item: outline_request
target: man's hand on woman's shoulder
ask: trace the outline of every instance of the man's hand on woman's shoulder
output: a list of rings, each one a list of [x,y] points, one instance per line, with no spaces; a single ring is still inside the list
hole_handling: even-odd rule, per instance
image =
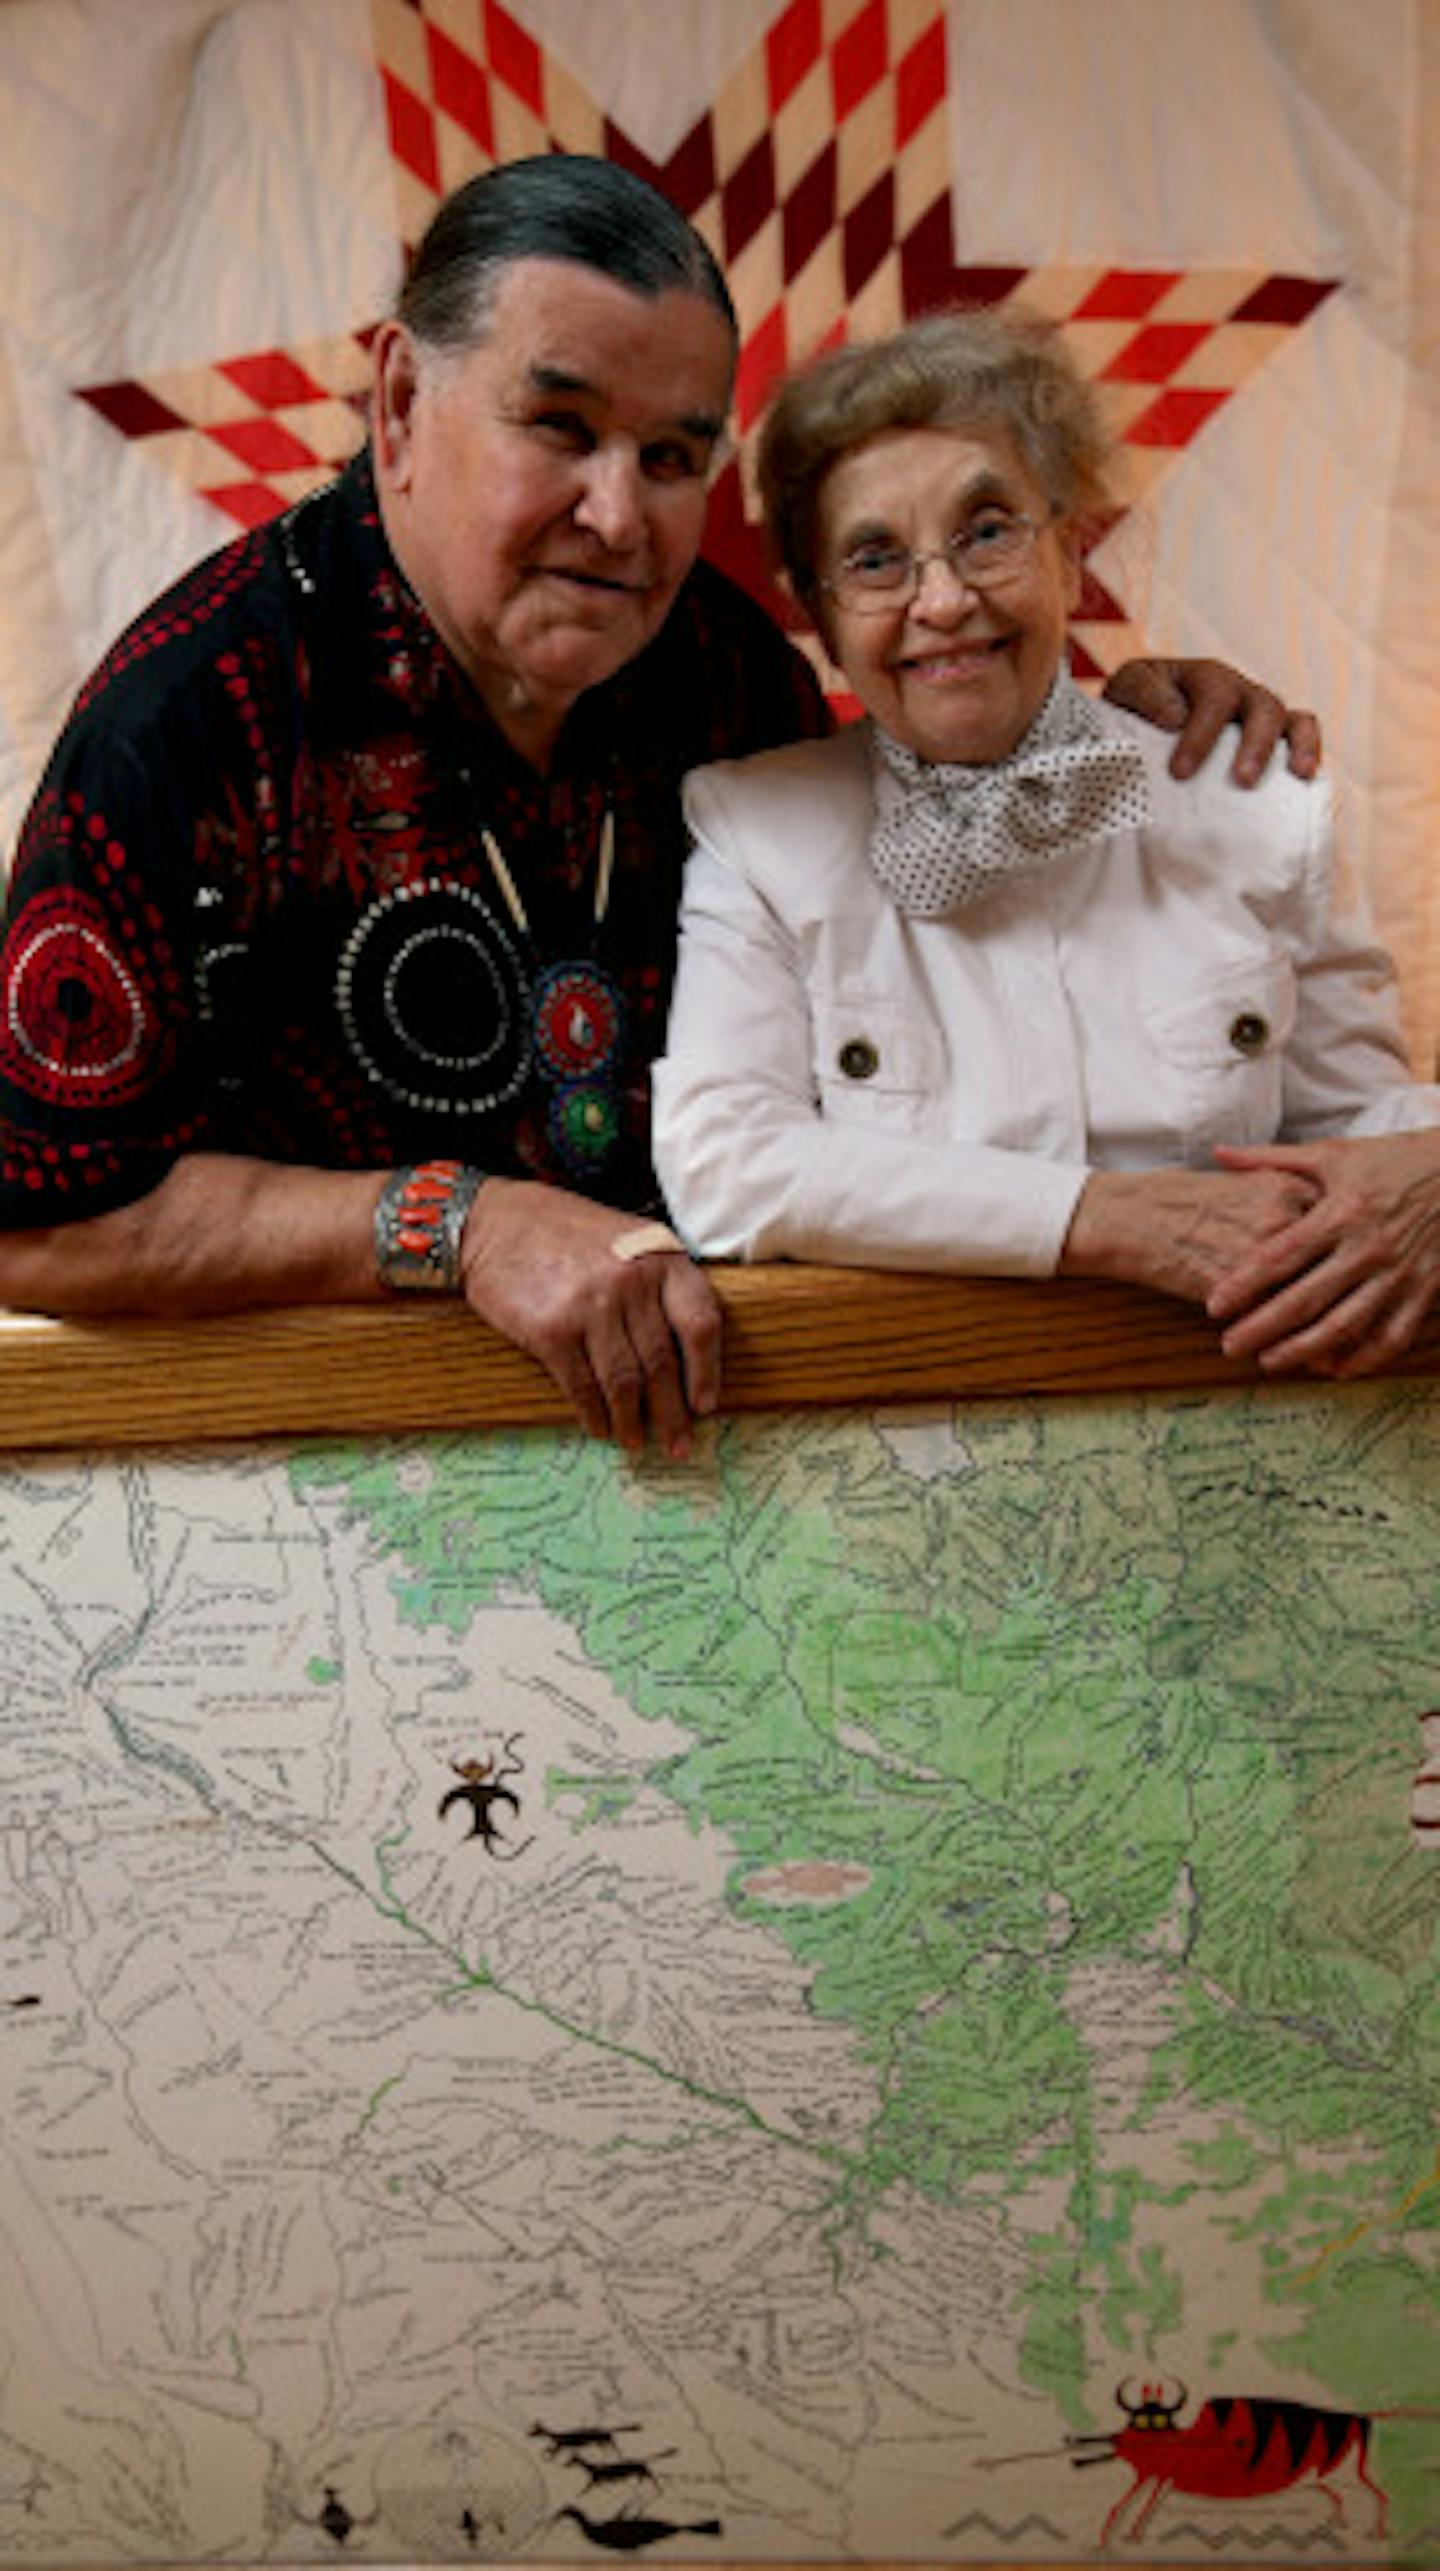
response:
[[[1207,659],[1150,658],[1127,661],[1111,675],[1103,691],[1106,697],[1162,729],[1179,734],[1169,766],[1179,780],[1197,772],[1227,726],[1238,723],[1241,732],[1230,771],[1239,786],[1253,786],[1263,774],[1279,742],[1284,741],[1291,771],[1304,780],[1317,775],[1321,759],[1321,728],[1312,712],[1288,709],[1273,691],[1221,662]]]

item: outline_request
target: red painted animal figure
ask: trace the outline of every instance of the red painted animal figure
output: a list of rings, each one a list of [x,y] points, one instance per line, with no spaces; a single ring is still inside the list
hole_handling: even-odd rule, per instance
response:
[[[1127,2400],[1123,2384],[1115,2396],[1128,2421],[1122,2429],[1066,2439],[1075,2464],[1128,2463],[1135,2479],[1106,2517],[1099,2541],[1107,2543],[1140,2493],[1144,2494],[1127,2530],[1130,2542],[1138,2540],[1160,2500],[1169,2492],[1210,2499],[1245,2500],[1274,2495],[1310,2480],[1323,2491],[1341,2525],[1345,2524],[1344,2500],[1330,2481],[1347,2464],[1376,2501],[1376,2536],[1386,2535],[1387,2496],[1367,2470],[1369,2437],[1376,2415],[1323,2409],[1284,2399],[1217,2395],[1206,2400],[1188,2426],[1176,2426],[1187,2396],[1184,2386],[1170,2402],[1159,2384],[1142,2386],[1139,2401]]]

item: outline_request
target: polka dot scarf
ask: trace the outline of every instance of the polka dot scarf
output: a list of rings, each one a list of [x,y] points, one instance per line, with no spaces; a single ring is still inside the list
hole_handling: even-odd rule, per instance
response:
[[[869,854],[873,870],[900,909],[913,917],[938,918],[973,901],[1005,878],[1038,870],[1062,854],[1099,837],[1144,824],[1151,817],[1146,771],[1139,749],[1108,734],[1101,714],[1063,669],[1017,750],[998,762],[980,765],[928,762],[872,725],[878,816]]]

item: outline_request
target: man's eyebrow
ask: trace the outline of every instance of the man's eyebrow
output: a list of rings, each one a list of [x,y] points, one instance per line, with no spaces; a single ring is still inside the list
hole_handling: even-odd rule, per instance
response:
[[[528,382],[533,393],[542,397],[575,396],[601,401],[607,398],[602,389],[589,379],[561,365],[532,361],[528,369]],[[720,439],[725,425],[723,417],[707,412],[680,414],[674,421],[661,423],[659,434],[674,428],[699,441],[712,445]]]
[[[528,383],[533,391],[543,394],[579,394],[599,398],[599,388],[584,377],[564,367],[532,360],[527,370]]]

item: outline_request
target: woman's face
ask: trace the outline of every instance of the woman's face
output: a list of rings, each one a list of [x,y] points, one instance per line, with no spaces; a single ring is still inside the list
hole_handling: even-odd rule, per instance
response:
[[[989,763],[1006,755],[1021,740],[1048,693],[1064,650],[1068,614],[1078,591],[1078,548],[1072,531],[1056,519],[1007,434],[990,430],[925,427],[881,432],[838,460],[821,488],[818,530],[819,574],[831,579],[848,555],[883,544],[935,557],[955,538],[1014,516],[1030,517],[1042,531],[1001,584],[976,591],[952,558],[925,561],[914,597],[898,603],[871,596],[860,613],[825,592],[822,601],[822,637],[866,711],[892,736],[930,762]]]

